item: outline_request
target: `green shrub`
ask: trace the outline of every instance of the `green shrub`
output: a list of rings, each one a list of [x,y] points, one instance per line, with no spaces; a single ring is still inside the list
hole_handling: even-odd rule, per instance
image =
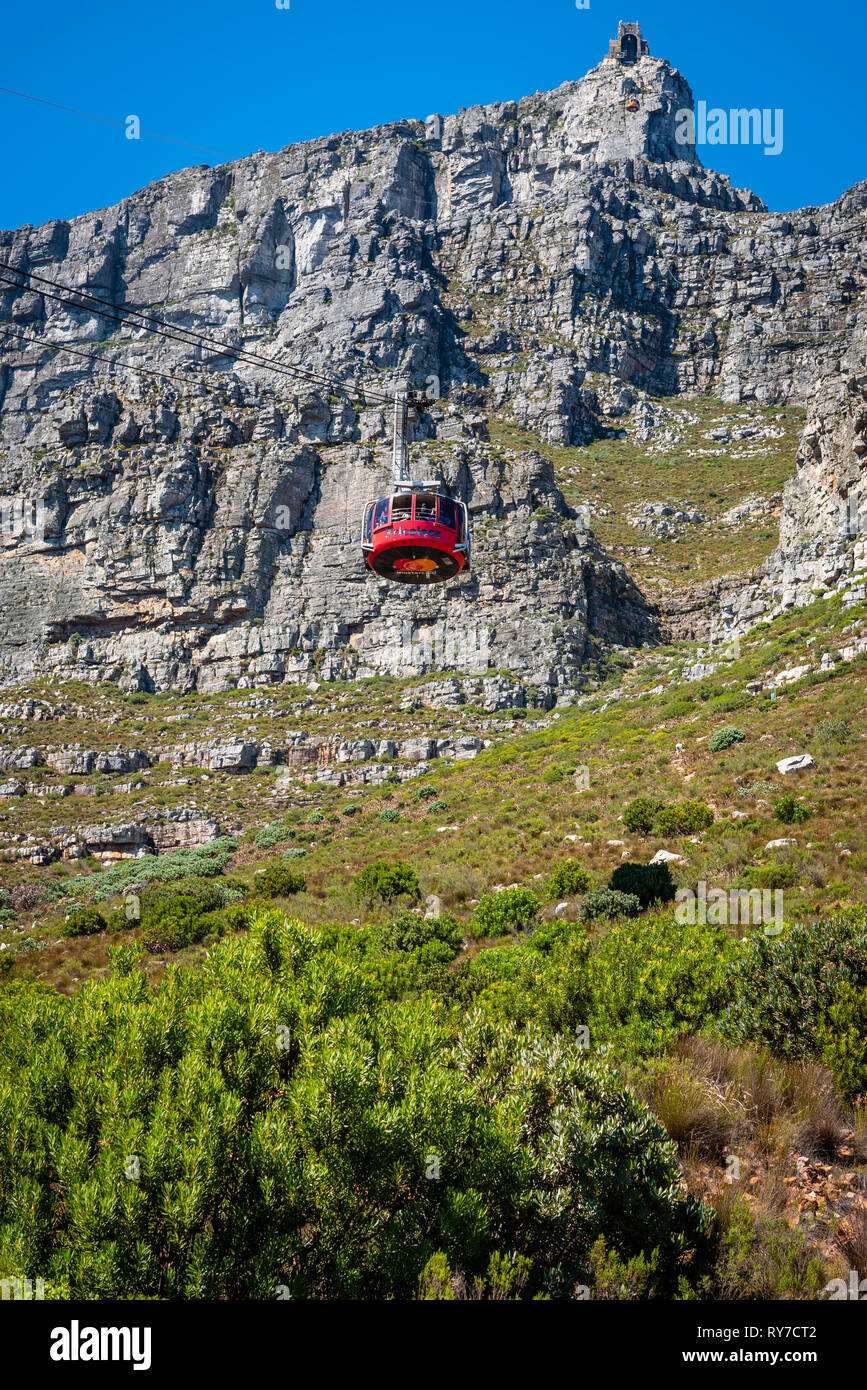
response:
[[[127,948],[113,953],[113,975],[68,998],[33,990],[0,992],[0,1116],[3,1133],[17,1136],[0,1165],[0,1266],[7,1277],[36,1271],[72,1299],[273,1300],[281,1285],[293,1299],[396,1301],[413,1298],[436,1252],[469,1280],[489,1273],[499,1289],[513,1288],[496,1253],[506,1250],[527,1296],[569,1298],[599,1237],[623,1261],[655,1257],[657,1292],[671,1297],[683,1270],[698,1267],[709,1242],[710,1212],[681,1191],[677,1154],[661,1126],[603,1059],[590,1057],[569,1039],[475,1017],[458,1032],[440,1022],[427,1000],[388,1004],[352,965],[295,922],[274,911],[257,916],[249,935],[221,940],[197,970],[177,971],[151,985]],[[128,1154],[140,1157],[141,1182],[123,1181]],[[433,1155],[440,1180],[427,1176]]]
[[[727,962],[739,948],[735,943],[729,943],[722,928],[707,924],[678,923],[672,911],[652,913],[637,920],[614,921],[599,941],[592,956],[590,976],[592,1002],[587,1020],[596,1042],[612,1042],[623,1053],[654,1053],[671,1044],[679,1035],[703,1028],[723,1009],[728,996]]]
[[[837,743],[841,744],[851,741],[851,724],[846,718],[832,718],[821,719],[814,731],[814,739],[821,744],[825,745]]]
[[[687,800],[663,806],[657,813],[655,824],[655,831],[659,836],[696,834],[712,825],[714,821],[714,814],[711,808],[698,800]]]
[[[377,901],[390,902],[402,897],[417,901],[420,896],[420,887],[416,871],[410,866],[399,861],[391,863],[378,859],[359,873],[354,880],[354,888],[359,899],[369,902]]]
[[[636,917],[641,911],[641,902],[637,895],[614,890],[609,887],[592,890],[584,899],[579,910],[580,921],[585,921],[603,918]]]
[[[324,821],[324,816],[322,812],[318,810],[314,810],[307,818],[309,824],[320,824]]]
[[[729,970],[731,1001],[721,1024],[725,1037],[736,1043],[763,1042],[778,1056],[797,1059],[817,1054],[833,1023],[831,1010],[840,1002],[839,1018],[849,1015],[843,985],[862,993],[867,987],[867,909],[846,910],[823,922],[795,925],[782,937],[772,939],[759,932],[750,934]],[[847,1042],[836,1064],[842,1067],[844,1057],[850,1055]]]
[[[757,866],[747,866],[744,870],[742,876],[748,887],[771,891],[784,889],[793,886],[796,880],[795,866],[789,862]]]
[[[710,737],[708,745],[710,752],[716,752],[721,751],[735,744],[746,740],[743,732],[735,726],[729,725],[716,730]]]
[[[301,846],[293,846],[286,849],[283,854],[284,860],[298,859],[305,856],[307,852],[305,848]]]
[[[294,837],[294,831],[291,827],[279,822],[274,822],[260,829],[254,838],[256,847],[262,849],[271,848],[276,844]]]
[[[380,812],[379,821],[386,823],[392,823],[400,819],[400,811],[395,807],[387,807]]]
[[[573,860],[567,860],[555,866],[546,888],[547,901],[555,902],[585,893],[592,887],[592,879],[585,867]]]
[[[106,918],[99,908],[91,905],[73,910],[66,919],[64,926],[64,934],[68,937],[74,937],[94,934],[105,930],[107,925]]]
[[[752,1210],[743,1197],[738,1195],[721,1235],[712,1280],[714,1297],[724,1300],[773,1300],[816,1299],[828,1278],[821,1257],[815,1254],[803,1231],[791,1229],[784,1217],[767,1218]]]
[[[257,877],[257,888],[268,898],[288,896],[306,890],[306,880],[304,875],[293,871],[286,863],[277,862],[268,865],[262,875]]]
[[[384,952],[397,952],[414,955],[419,964],[425,967],[449,962],[457,956],[464,942],[460,926],[452,914],[443,914],[438,918],[426,918],[419,912],[401,912],[387,927],[372,931],[370,935],[371,945]]]
[[[448,810],[448,802],[442,799],[438,799],[429,803],[427,810],[427,814],[440,814]]]
[[[140,941],[146,951],[153,954],[178,951],[199,941],[206,933],[210,922],[200,903],[194,898],[181,895],[153,903],[142,915],[142,929]]]
[[[7,979],[13,968],[13,955],[9,950],[0,951],[0,982]]]
[[[232,931],[246,931],[250,926],[252,915],[252,907],[248,904],[234,904],[225,911],[225,919],[227,927]]]
[[[752,703],[752,697],[744,691],[737,693],[728,693],[713,699],[709,707],[712,713],[717,714],[732,713]]]
[[[654,902],[665,903],[671,901],[675,896],[676,888],[672,878],[668,863],[644,864],[624,862],[613,871],[608,887],[613,891],[637,897],[644,911]]]
[[[658,717],[660,722],[666,722],[672,719],[680,719],[692,713],[695,709],[694,701],[690,698],[681,698],[666,703],[659,710]]]
[[[829,1004],[827,1021],[820,1032],[820,1043],[823,1059],[831,1071],[839,1093],[850,1103],[867,1101],[867,989],[853,985],[847,978],[839,985],[834,1002]]]
[[[360,808],[357,803],[349,803],[342,809],[342,814],[347,817],[355,816],[359,812]]]
[[[197,903],[202,912],[210,912],[223,907],[230,898],[232,891],[224,884],[211,879],[188,877],[169,884],[152,884],[145,887],[140,897],[142,921],[146,923],[149,913],[157,904],[176,901],[180,897]]]
[[[219,838],[197,849],[178,850],[168,854],[146,856],[140,859],[126,860],[112,866],[99,874],[73,878],[55,886],[61,895],[74,895],[81,892],[94,893],[101,899],[106,899],[127,888],[143,885],[155,881],[172,882],[190,877],[219,877],[236,847],[236,841],[225,836]]]
[[[800,824],[807,820],[812,814],[812,807],[808,804],[799,800],[791,793],[786,793],[776,800],[774,804],[774,814],[776,819],[784,824]]]
[[[650,834],[653,830],[658,812],[663,806],[663,802],[659,799],[643,796],[639,796],[626,805],[623,816],[624,824],[628,830],[634,833]]]
[[[521,887],[514,887],[483,895],[473,914],[472,925],[475,934],[482,936],[498,936],[521,930],[529,930],[537,916],[540,906],[539,900],[531,890]]]
[[[412,795],[414,800],[418,802],[436,797],[438,794],[436,788],[430,785],[424,785],[414,788]]]

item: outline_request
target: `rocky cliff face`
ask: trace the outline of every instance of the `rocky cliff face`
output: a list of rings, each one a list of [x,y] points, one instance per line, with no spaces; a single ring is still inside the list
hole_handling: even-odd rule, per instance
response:
[[[513,669],[539,705],[572,691],[595,647],[656,641],[660,618],[563,501],[549,462],[536,453],[491,446],[486,425],[496,415],[532,429],[545,444],[583,444],[637,419],[646,438],[655,428],[646,397],[709,390],[729,401],[807,401],[836,382],[834,422],[807,436],[782,526],[800,534],[817,489],[809,470],[833,471],[859,425],[860,397],[841,384],[864,287],[865,184],[828,207],[779,216],[702,165],[694,148],[676,143],[676,113],[693,103],[686,80],[665,61],[646,56],[630,68],[607,59],[580,81],[526,99],[342,135],[168,177],[108,211],[0,235],[0,260],[259,353],[338,376],[356,396],[358,380],[388,392],[405,380],[438,398],[419,424],[414,473],[442,477],[468,501],[474,524],[474,573],[430,592],[405,592],[366,576],[356,544],[362,503],[389,488],[388,415],[201,346],[193,348],[60,305],[46,294],[0,285],[0,310],[28,339],[0,338],[0,501],[5,519],[0,567],[0,679],[7,686],[33,676],[117,681],[126,689],[214,689],[366,674]],[[61,343],[99,354],[98,363],[48,347]],[[168,374],[171,380],[121,370],[130,363]]]

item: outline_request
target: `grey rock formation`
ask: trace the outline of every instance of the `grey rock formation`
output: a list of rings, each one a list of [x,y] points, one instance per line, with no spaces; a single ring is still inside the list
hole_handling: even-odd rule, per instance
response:
[[[220,688],[446,670],[481,680],[506,667],[517,677],[508,703],[548,706],[576,686],[595,646],[656,641],[658,617],[562,500],[549,463],[535,452],[491,445],[487,425],[497,416],[535,432],[545,444],[579,444],[624,427],[647,439],[666,422],[640,395],[712,390],[730,402],[810,400],[820,379],[835,380],[864,283],[865,184],[825,208],[771,216],[756,197],[703,167],[695,148],[677,143],[678,112],[693,106],[687,81],[664,60],[644,55],[631,66],[607,59],[581,80],[532,97],[323,139],[169,176],[112,208],[67,221],[0,232],[0,260],[128,307],[156,311],[171,325],[340,378],[357,401],[360,379],[387,393],[406,380],[436,398],[418,426],[417,470],[440,477],[468,502],[474,526],[473,574],[427,592],[402,592],[365,574],[355,541],[363,502],[388,489],[388,421],[384,411],[199,343],[166,342],[145,330],[60,305],[40,281],[0,284],[0,313],[36,342],[4,339],[0,354],[0,682],[9,686],[32,677],[117,682],[125,690]],[[85,346],[100,362],[56,351],[56,345]],[[170,374],[172,381],[124,370],[129,364]]]

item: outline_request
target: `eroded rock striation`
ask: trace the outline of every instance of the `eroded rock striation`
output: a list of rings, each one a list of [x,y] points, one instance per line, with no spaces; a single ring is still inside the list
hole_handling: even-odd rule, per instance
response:
[[[507,668],[516,675],[522,701],[548,706],[577,687],[595,649],[658,641],[661,617],[565,503],[549,461],[531,449],[491,444],[487,426],[494,415],[532,431],[543,444],[580,445],[632,422],[644,439],[658,426],[647,396],[711,390],[727,401],[814,401],[821,383],[817,435],[806,434],[783,514],[783,552],[793,555],[827,475],[839,478],[842,456],[860,478],[862,386],[846,387],[840,361],[859,336],[867,183],[827,207],[770,215],[757,197],[704,168],[695,147],[678,143],[678,113],[693,106],[689,84],[667,61],[645,54],[630,64],[607,58],[581,80],[535,96],[331,137],[169,176],[113,207],[69,221],[0,232],[0,259],[17,270],[17,288],[0,282],[0,311],[25,337],[0,347],[0,613],[0,683],[10,686],[33,677],[117,681],[125,690],[190,690],[443,670],[478,678]],[[475,532],[472,574],[427,592],[403,591],[365,574],[356,541],[363,502],[389,489],[389,411],[363,398],[361,384],[387,395],[407,381],[434,400],[418,424],[413,471],[440,478],[469,503]],[[48,280],[87,289],[113,306],[154,313],[173,326],[340,379],[347,394],[226,355],[211,342],[175,342],[58,302]],[[719,621],[723,629],[750,617],[730,604]],[[56,350],[59,343],[95,354],[99,361]],[[170,379],[127,371],[129,364],[167,374]],[[749,600],[766,612],[768,593]]]

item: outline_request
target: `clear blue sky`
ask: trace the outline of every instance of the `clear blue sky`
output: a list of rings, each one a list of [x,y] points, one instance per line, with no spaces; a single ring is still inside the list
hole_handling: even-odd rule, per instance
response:
[[[38,5],[6,6],[0,85],[121,122],[134,113],[146,129],[237,157],[320,135],[532,93],[581,76],[601,59],[620,19],[639,19],[652,52],[673,62],[708,106],[784,109],[784,149],[778,156],[766,156],[760,147],[704,147],[702,160],[759,193],[773,210],[827,202],[867,174],[867,145],[864,138],[864,58],[867,29],[863,5],[854,1],[746,0],[696,7],[672,0],[593,0],[579,11],[574,0],[313,0],[290,0],[291,9],[278,9],[275,0],[153,0],[146,4],[117,0],[44,0]],[[102,208],[178,167],[221,159],[143,135],[138,142],[125,139],[123,130],[0,93],[4,177],[0,186],[0,228]]]

